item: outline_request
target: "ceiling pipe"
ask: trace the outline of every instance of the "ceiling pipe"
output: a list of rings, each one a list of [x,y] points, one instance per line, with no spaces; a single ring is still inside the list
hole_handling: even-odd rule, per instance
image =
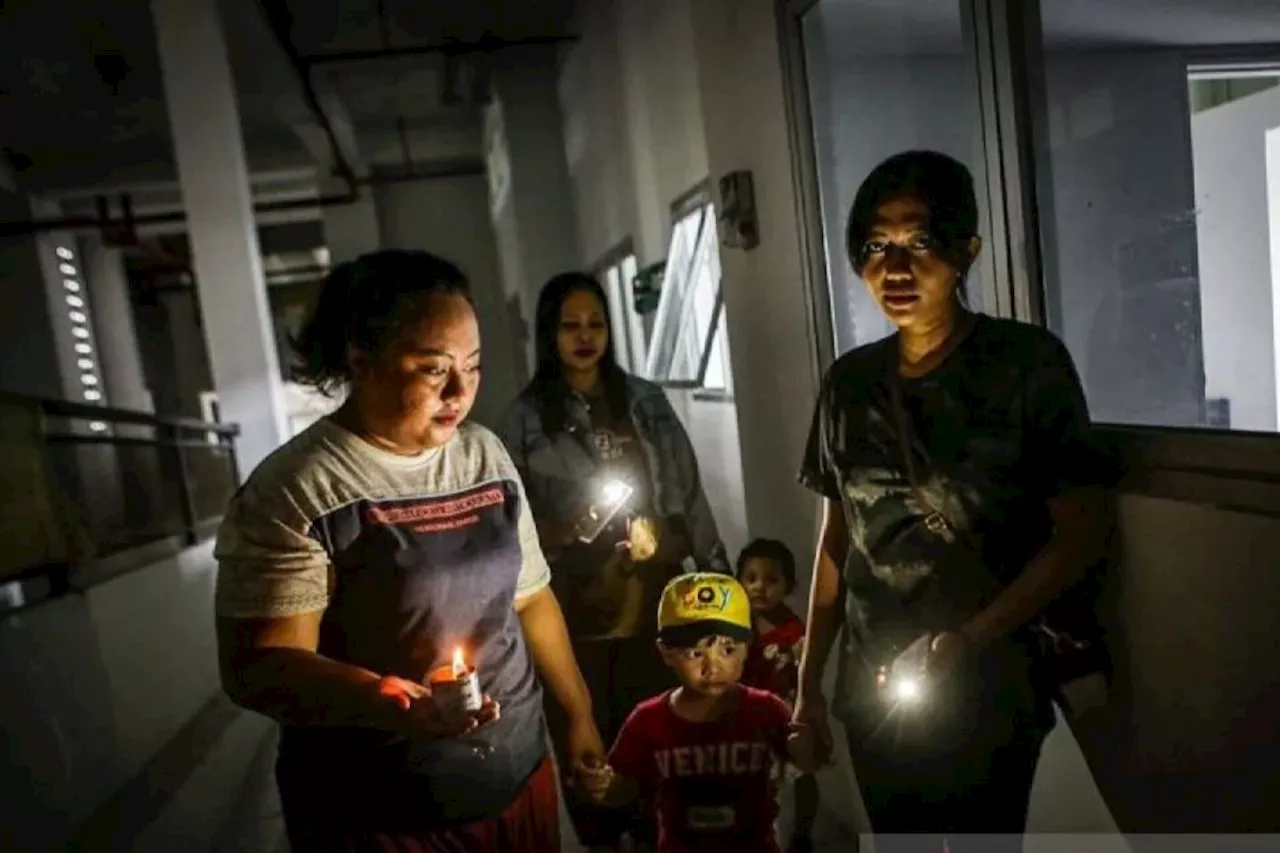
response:
[[[0,223],[0,238],[26,236],[53,231],[101,231],[144,226],[185,224],[187,216],[184,210],[136,215],[130,219],[95,216],[76,216]],[[282,200],[258,203],[253,206],[254,215],[282,212],[312,210],[352,204],[359,199],[358,188],[356,192],[320,196],[312,198]]]
[[[323,130],[329,143],[334,174],[343,180],[347,187],[348,203],[353,203],[359,199],[359,188],[354,170],[343,153],[336,134],[315,90],[307,64],[293,42],[290,31],[292,24],[292,14],[287,4],[278,0],[259,0],[258,6],[279,46],[289,61],[301,87],[308,106]]]
[[[377,174],[356,180],[357,194],[341,193],[301,199],[287,199],[256,203],[253,207],[254,215],[315,210],[352,204],[359,198],[358,187],[373,186],[438,179],[481,176],[486,172],[481,160],[464,159],[456,162],[414,164],[412,174]],[[114,233],[136,230],[138,226],[179,225],[186,223],[186,213],[180,210],[134,215],[126,203],[124,216],[114,217],[108,214],[105,199],[97,202],[97,216],[75,216],[35,220],[0,222],[0,239],[32,235],[54,231],[108,231]]]
[[[573,35],[560,35],[507,39],[488,37],[472,42],[448,41],[419,45],[352,51],[330,52],[306,55],[298,57],[304,67],[312,67],[325,64],[356,62],[436,54],[461,55],[480,53],[490,53],[508,49],[539,46],[546,46],[578,42],[580,37]]]

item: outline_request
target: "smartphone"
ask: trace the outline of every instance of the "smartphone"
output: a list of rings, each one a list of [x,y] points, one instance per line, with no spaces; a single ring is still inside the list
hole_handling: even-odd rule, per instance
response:
[[[893,662],[891,666],[891,675],[916,676],[923,674],[926,666],[932,639],[931,635],[925,634],[913,641]]]
[[[886,698],[896,704],[914,704],[921,699],[924,691],[926,670],[932,639],[931,635],[925,634],[913,642],[890,663],[886,674],[883,670],[878,684]]]
[[[620,481],[611,481],[602,488],[599,496],[588,508],[585,514],[577,523],[577,540],[585,544],[592,543],[608,525],[612,522],[619,512],[627,503],[634,491],[632,487]]]

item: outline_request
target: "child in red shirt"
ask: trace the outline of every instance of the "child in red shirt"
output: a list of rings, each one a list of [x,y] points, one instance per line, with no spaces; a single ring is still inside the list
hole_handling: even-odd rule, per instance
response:
[[[793,705],[798,688],[799,668],[806,631],[805,623],[785,604],[785,599],[796,587],[796,569],[794,555],[783,542],[757,538],[740,553],[737,563],[737,576],[747,593],[751,605],[754,634],[743,673],[742,683],[774,694]],[[813,848],[811,836],[819,802],[817,779],[811,774],[802,774],[795,779],[795,825],[789,853],[807,853]]]
[[[739,684],[752,632],[749,601],[741,584],[727,575],[698,573],[679,576],[665,588],[659,609],[659,652],[681,681],[681,687],[640,703],[624,723],[605,765],[582,770],[582,785],[597,801],[621,805],[644,791],[655,804],[658,827],[658,853],[779,853],[775,829],[777,772],[786,755],[790,714],[789,706],[773,694]]]

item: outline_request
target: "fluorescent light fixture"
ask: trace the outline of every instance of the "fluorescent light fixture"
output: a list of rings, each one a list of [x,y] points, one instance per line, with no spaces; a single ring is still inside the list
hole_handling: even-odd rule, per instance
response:
[[[78,292],[81,290],[81,286],[79,282],[73,279],[63,279],[63,285],[65,289],[71,292]]]
[[[100,391],[96,389],[89,388],[84,390],[83,395],[85,400],[92,402],[100,401],[102,399],[102,395]]]
[[[70,249],[60,246],[56,248],[56,253],[59,258],[66,261],[70,261],[74,259],[74,254]]]
[[[79,354],[86,355],[92,354],[93,350],[91,345],[87,343],[79,342],[74,345],[75,352]]]
[[[62,274],[68,276],[73,276],[77,275],[77,270],[75,266],[71,264],[63,263],[59,265],[59,269]]]
[[[68,305],[73,308],[80,308],[84,307],[84,302],[82,298],[78,296],[70,294],[66,294],[65,300]]]
[[[83,312],[73,310],[69,312],[70,319],[75,323],[86,323],[88,318]]]
[[[94,432],[103,432],[107,430],[107,423],[100,421],[91,421],[89,425],[90,430]]]
[[[85,373],[80,376],[81,383],[87,386],[96,386],[99,382],[98,378],[93,374],[89,373]]]

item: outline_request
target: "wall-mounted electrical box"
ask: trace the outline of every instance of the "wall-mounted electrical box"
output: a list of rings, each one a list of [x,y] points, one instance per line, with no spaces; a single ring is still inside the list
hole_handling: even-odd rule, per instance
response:
[[[719,231],[721,244],[724,248],[750,250],[759,245],[759,231],[752,176],[751,172],[743,170],[729,173],[719,179]]]

